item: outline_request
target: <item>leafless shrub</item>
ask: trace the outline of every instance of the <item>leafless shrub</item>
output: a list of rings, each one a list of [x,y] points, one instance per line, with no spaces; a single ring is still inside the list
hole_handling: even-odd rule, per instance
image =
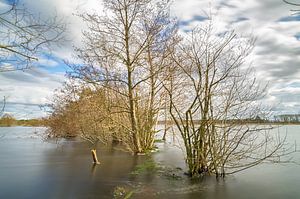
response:
[[[175,64],[170,70],[169,77],[165,83],[165,87],[169,95],[169,111],[183,139],[187,162],[191,177],[206,174],[215,174],[219,176],[240,171],[251,167],[268,160],[276,161],[284,152],[284,139],[266,131],[272,127],[253,124],[249,124],[249,119],[253,119],[258,116],[266,116],[267,111],[259,102],[265,92],[265,88],[259,85],[251,68],[244,66],[245,60],[253,48],[253,40],[248,38],[240,38],[233,32],[228,32],[222,35],[216,35],[211,21],[206,26],[202,26],[193,30],[182,43],[178,45],[172,57]]]

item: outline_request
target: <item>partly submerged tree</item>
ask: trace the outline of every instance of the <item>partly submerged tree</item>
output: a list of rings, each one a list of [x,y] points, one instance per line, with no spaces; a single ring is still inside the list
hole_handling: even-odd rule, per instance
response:
[[[253,48],[253,40],[246,38],[239,37],[233,32],[228,32],[221,34],[214,34],[211,23],[206,27],[202,26],[187,34],[181,42],[176,36],[176,23],[170,20],[168,11],[169,1],[139,0],[104,0],[104,5],[107,12],[103,15],[85,13],[80,16],[86,21],[88,28],[84,33],[83,47],[77,49],[78,57],[84,63],[80,65],[70,65],[73,69],[69,76],[73,78],[79,78],[84,84],[83,89],[76,90],[71,92],[72,96],[66,95],[65,101],[56,103],[58,109],[51,115],[58,118],[51,124],[57,125],[64,121],[68,132],[77,132],[85,138],[92,140],[97,139],[107,142],[104,137],[116,139],[123,142],[129,150],[135,153],[145,152],[153,147],[156,121],[162,107],[168,107],[171,116],[182,137],[190,173],[192,177],[204,174],[215,174],[219,176],[240,171],[252,167],[265,161],[277,161],[284,152],[284,140],[267,131],[270,127],[248,124],[249,119],[254,119],[258,116],[263,117],[266,112],[259,102],[263,95],[265,90],[258,84],[251,68],[244,67],[245,60]],[[166,93],[169,99],[165,99]]]
[[[109,104],[107,95],[103,89],[90,86],[85,86],[81,84],[70,81],[64,85],[62,89],[57,91],[52,104],[50,104],[51,114],[46,121],[46,125],[49,127],[48,132],[50,137],[74,137],[78,136],[95,144],[99,140],[106,144],[113,137],[109,134],[113,133],[113,129],[110,129],[108,111],[110,103]]]
[[[165,83],[165,87],[168,92],[170,100],[169,110],[172,118],[176,125],[182,137],[186,155],[186,160],[189,167],[189,172],[192,177],[207,174],[215,174],[218,176],[237,172],[254,166],[265,161],[277,161],[284,151],[284,141],[275,135],[266,131],[271,127],[249,124],[243,119],[254,118],[258,115],[265,115],[266,113],[264,109],[259,102],[264,93],[264,89],[257,82],[252,70],[248,67],[244,68],[245,59],[251,51],[253,44],[253,40],[245,38],[240,38],[233,32],[227,32],[223,34],[215,34],[211,22],[206,26],[202,26],[187,34],[186,39],[176,47],[176,50],[172,57],[175,65],[170,70],[169,77]]]
[[[44,19],[39,15],[30,13],[26,8],[16,3],[2,7],[0,11],[0,40],[1,38],[0,47],[0,72],[24,69],[28,68],[32,62],[38,60],[38,54],[44,51],[49,51],[50,44],[56,43],[62,40],[65,29],[65,24],[56,17]]]
[[[155,127],[159,110],[161,106],[162,76],[164,70],[170,63],[169,55],[170,57],[169,46],[173,44],[177,29],[176,25],[169,15],[169,0],[160,1],[150,0],[104,0],[103,3],[105,11],[104,15],[85,13],[80,15],[89,28],[84,33],[84,47],[77,49],[78,56],[85,64],[73,66],[74,71],[71,75],[87,82],[100,85],[104,88],[110,90],[111,95],[116,96],[126,102],[118,105],[117,110],[114,114],[120,115],[126,123],[115,123],[116,126],[121,126],[130,139],[126,139],[126,144],[130,150],[136,153],[145,152],[152,149],[154,140]]]

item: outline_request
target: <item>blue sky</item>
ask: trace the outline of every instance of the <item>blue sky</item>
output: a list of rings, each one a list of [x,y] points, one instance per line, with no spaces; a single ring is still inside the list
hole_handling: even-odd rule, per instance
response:
[[[177,17],[180,21],[180,28],[183,32],[188,31],[194,27],[206,21],[209,15],[213,17],[213,22],[220,32],[234,29],[236,33],[243,36],[247,36],[251,35],[257,38],[256,45],[247,62],[255,68],[258,79],[265,83],[269,82],[269,88],[266,96],[263,100],[265,104],[273,106],[274,110],[277,114],[289,113],[300,113],[300,16],[290,11],[294,7],[286,4],[281,0],[248,0],[244,1],[238,0],[175,0],[171,10],[173,15]],[[44,111],[40,109],[40,105],[46,104],[50,102],[55,89],[59,88],[65,79],[65,72],[68,68],[64,64],[63,60],[76,61],[72,55],[73,53],[73,46],[81,46],[81,32],[84,27],[82,21],[72,14],[78,11],[102,11],[102,6],[98,3],[102,0],[41,0],[37,1],[27,0],[19,0],[19,3],[24,4],[34,13],[39,13],[43,16],[50,16],[56,13],[58,16],[63,17],[67,20],[69,25],[68,36],[69,40],[59,47],[54,48],[52,52],[46,52],[39,56],[39,61],[33,64],[31,70],[0,73],[0,97],[7,96],[7,101],[6,112],[12,114],[18,118],[34,118],[47,115]],[[0,7],[11,1],[0,0]]]

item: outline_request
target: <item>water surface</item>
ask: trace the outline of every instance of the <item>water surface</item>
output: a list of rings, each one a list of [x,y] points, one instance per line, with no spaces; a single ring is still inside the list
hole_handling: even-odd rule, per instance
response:
[[[300,199],[300,166],[296,164],[278,164],[274,165],[266,164],[227,177],[223,180],[216,180],[214,176],[192,181],[184,175],[186,169],[181,149],[174,144],[172,135],[169,135],[166,143],[156,143],[160,151],[148,156],[133,156],[128,153],[109,147],[98,145],[97,150],[101,164],[93,167],[90,150],[93,146],[88,143],[77,140],[63,140],[57,143],[53,140],[43,140],[45,128],[17,127],[1,127],[0,132],[0,198],[112,198],[117,186],[133,192],[132,198],[217,198],[223,199],[239,198],[244,199],[249,198],[268,198],[272,199],[291,198]],[[291,144],[300,143],[300,126],[284,126],[279,129],[283,132],[287,131],[288,140]],[[137,168],[146,163],[154,164],[164,169],[156,169],[136,174]],[[300,162],[300,155],[296,153],[292,155],[295,161]]]

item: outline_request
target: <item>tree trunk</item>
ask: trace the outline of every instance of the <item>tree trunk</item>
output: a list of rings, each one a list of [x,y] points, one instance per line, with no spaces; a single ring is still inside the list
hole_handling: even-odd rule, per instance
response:
[[[92,152],[93,162],[95,164],[100,164],[100,162],[98,160],[97,156],[96,149],[92,149],[91,152]]]

